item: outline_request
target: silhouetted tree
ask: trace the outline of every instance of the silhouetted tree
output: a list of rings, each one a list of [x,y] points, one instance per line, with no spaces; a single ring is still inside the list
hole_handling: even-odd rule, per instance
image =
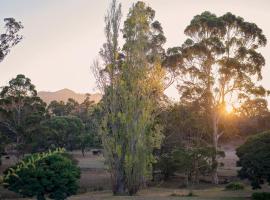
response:
[[[13,18],[6,18],[4,19],[5,25],[5,33],[0,34],[0,63],[4,58],[8,53],[9,53],[11,48],[17,44],[22,40],[22,36],[17,33],[23,28],[22,23],[17,21]]]

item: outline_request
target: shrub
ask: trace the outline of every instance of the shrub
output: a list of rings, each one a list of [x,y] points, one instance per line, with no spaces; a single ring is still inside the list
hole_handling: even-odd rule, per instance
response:
[[[242,183],[236,182],[231,182],[233,183],[228,183],[230,184],[226,185],[226,190],[243,190],[244,189],[244,185]]]
[[[195,197],[196,195],[191,191],[185,196],[190,197]]]
[[[165,180],[171,177],[176,172],[188,174],[191,176],[187,177],[194,182],[199,183],[199,178],[198,180],[199,175],[205,175],[210,173],[211,171],[211,158],[213,154],[214,150],[210,147],[196,146],[195,145],[191,148],[183,148],[179,147],[171,150],[171,152],[161,154],[157,163],[156,167],[161,170],[161,171],[164,175]],[[193,175],[197,173],[197,177]],[[221,152],[218,152],[219,155],[221,155]]]
[[[174,192],[169,196],[176,197],[182,197],[183,195],[182,194],[178,194]]]
[[[65,150],[58,149],[53,152],[34,154],[25,158],[20,162],[14,166],[7,169],[4,173],[3,183],[6,188],[19,194],[25,197],[35,197],[39,200],[44,200],[46,195],[51,199],[62,200],[76,193],[78,189],[78,182],[80,175],[80,171],[78,167],[72,163],[72,161],[63,154]]]
[[[196,195],[191,191],[189,191],[189,193],[185,195],[183,194],[179,194],[175,192],[174,192],[169,196],[176,197],[194,197],[198,196]]]
[[[250,180],[253,188],[254,189],[260,188],[260,185],[264,183],[265,179],[266,181],[267,179],[270,184],[270,131],[266,132],[264,132],[251,137],[242,145],[237,149],[237,155],[239,158],[237,165],[241,167],[240,171],[238,172],[238,176],[243,179],[246,178]]]
[[[255,193],[253,193],[252,196],[252,200],[269,200],[270,198],[270,193],[264,192],[261,193],[257,192]]]

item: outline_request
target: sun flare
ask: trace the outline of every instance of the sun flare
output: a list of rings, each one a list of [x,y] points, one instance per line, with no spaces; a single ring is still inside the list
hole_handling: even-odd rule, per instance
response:
[[[233,105],[227,104],[226,107],[226,112],[228,113],[232,113],[234,109]]]

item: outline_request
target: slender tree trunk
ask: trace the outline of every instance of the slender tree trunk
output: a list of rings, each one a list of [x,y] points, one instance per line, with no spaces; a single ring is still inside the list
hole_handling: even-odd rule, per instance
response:
[[[212,120],[213,124],[213,134],[212,132],[213,143],[214,153],[212,157],[212,183],[214,184],[218,184],[219,182],[217,169],[218,169],[217,153],[218,151],[218,123],[217,112],[216,114],[214,111]]]
[[[81,147],[81,152],[84,158],[85,156],[85,147],[83,147],[85,146]]]
[[[189,174],[190,173],[186,172],[186,185],[188,188],[189,184]]]
[[[194,180],[195,184],[199,184],[199,168],[198,159],[196,159],[194,165],[195,163],[195,167]]]

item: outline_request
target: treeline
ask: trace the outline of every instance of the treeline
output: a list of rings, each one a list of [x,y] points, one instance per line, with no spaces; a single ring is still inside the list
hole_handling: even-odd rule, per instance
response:
[[[48,106],[37,96],[37,92],[34,85],[31,82],[31,80],[23,75],[18,75],[17,77],[9,81],[8,85],[2,88],[0,95],[0,118],[1,154],[9,152],[10,153],[16,153],[18,157],[29,153],[40,152],[61,147],[71,151],[79,148],[83,154],[86,148],[101,147],[101,138],[97,135],[98,129],[97,123],[98,117],[98,107],[94,102],[90,101],[88,96],[81,104],[72,99],[68,99],[67,103],[63,102],[52,101]]]

